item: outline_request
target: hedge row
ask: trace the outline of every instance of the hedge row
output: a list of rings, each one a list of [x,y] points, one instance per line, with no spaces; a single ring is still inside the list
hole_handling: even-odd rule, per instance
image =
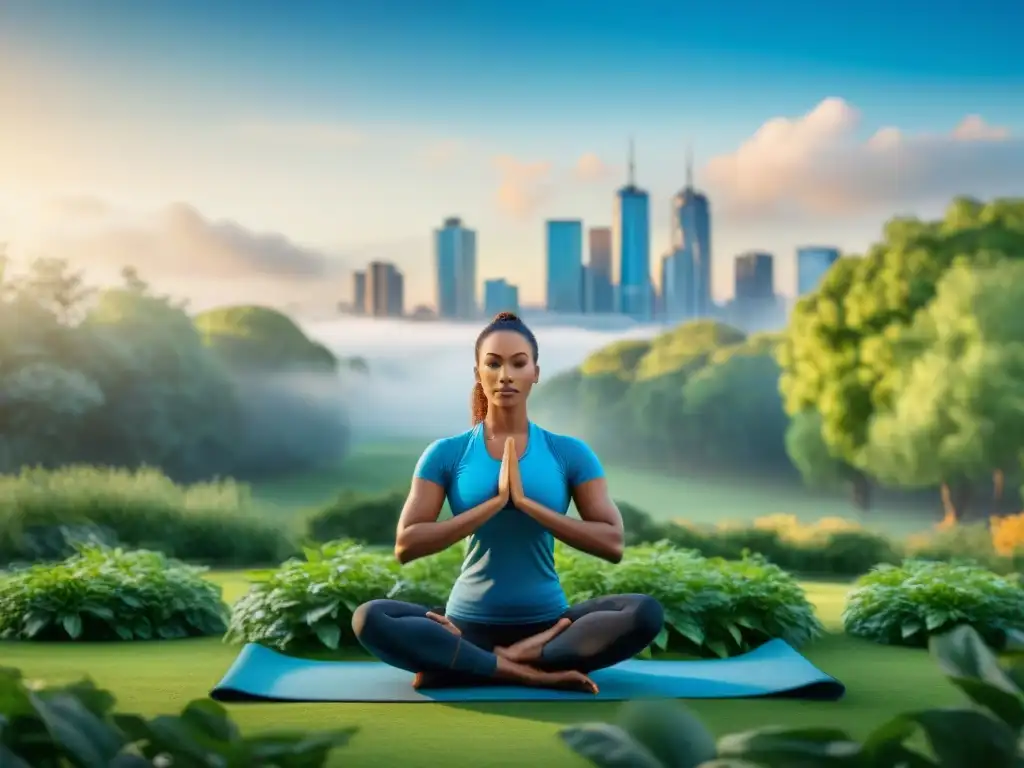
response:
[[[159,550],[168,556],[218,567],[249,567],[274,564],[301,552],[298,543],[351,539],[369,545],[391,546],[405,490],[373,495],[346,492],[307,519],[297,518],[291,526],[274,524],[253,503],[245,486],[228,481],[182,488],[154,470],[128,471],[73,467],[53,471],[27,470],[19,476],[0,476],[0,567],[9,563],[51,561],[68,556],[80,542]],[[785,515],[762,519],[749,526],[693,526],[658,521],[630,504],[620,503],[629,545],[651,544],[663,540],[712,558],[741,559],[745,553],[755,553],[789,572],[850,577],[861,575],[877,564],[896,564],[909,557],[946,561],[972,560],[996,572],[1009,573],[1024,569],[1024,559],[1014,554],[1012,531],[1021,528],[1008,519],[991,532],[985,525],[963,526],[938,532],[920,541],[897,542],[844,520],[826,519],[808,527]]]
[[[278,563],[298,552],[293,542],[281,527],[266,520],[255,510],[246,486],[230,481],[184,486],[177,485],[157,470],[147,469],[136,471],[82,467],[69,467],[51,471],[27,468],[19,475],[0,476],[0,567],[10,563],[50,561],[69,556],[80,542],[158,550],[169,556],[224,567],[239,567]]]
[[[462,554],[459,547],[400,567],[389,555],[345,541],[307,550],[304,557],[288,560],[278,568],[250,574],[251,588],[228,612],[217,586],[201,577],[203,569],[171,561],[159,553],[88,547],[62,563],[32,566],[0,578],[0,638],[31,640],[171,639],[193,635],[225,635],[229,640],[258,643],[290,652],[356,647],[350,624],[353,610],[367,600],[389,597],[434,607],[443,605],[459,570]],[[666,627],[655,643],[657,649],[724,657],[745,651],[775,637],[800,647],[823,630],[801,586],[792,575],[754,555],[735,561],[707,557],[663,543],[629,548],[617,567],[559,545],[555,556],[566,594],[572,604],[605,594],[642,593],[656,597],[665,608]],[[1024,624],[1024,589],[1016,578],[1000,576],[975,566],[910,560],[898,566],[880,565],[861,578],[849,594],[843,618],[847,633],[882,643],[921,647],[935,634],[965,623],[974,627],[988,643],[1001,648]]]

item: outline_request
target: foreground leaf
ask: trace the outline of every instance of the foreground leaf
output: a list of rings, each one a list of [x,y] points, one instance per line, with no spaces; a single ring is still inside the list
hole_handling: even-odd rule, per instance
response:
[[[724,758],[742,758],[768,768],[819,768],[825,766],[858,766],[862,764],[862,748],[843,731],[827,728],[786,728],[780,727],[762,729],[724,736],[718,743],[718,754]]]
[[[118,754],[124,745],[121,735],[107,723],[89,711],[74,697],[63,693],[44,695],[29,693],[29,697],[36,712],[53,739],[65,749],[79,766],[104,766]]]
[[[657,758],[645,747],[637,742],[623,729],[613,725],[601,723],[591,723],[566,728],[560,731],[559,735],[572,750],[599,768],[664,768]]]
[[[1020,696],[1021,692],[1000,665],[996,656],[972,627],[964,625],[955,628],[948,632],[932,638],[929,645],[931,653],[944,673],[951,678],[982,680],[1009,694]]]
[[[626,704],[620,711],[618,723],[631,737],[649,750],[663,765],[675,768],[693,768],[718,756],[715,738],[694,714],[675,702],[647,701],[637,701]]]
[[[1017,734],[1004,723],[976,710],[964,709],[935,709],[900,716],[920,726],[941,766],[952,768],[981,768],[1012,768],[1016,765]]]

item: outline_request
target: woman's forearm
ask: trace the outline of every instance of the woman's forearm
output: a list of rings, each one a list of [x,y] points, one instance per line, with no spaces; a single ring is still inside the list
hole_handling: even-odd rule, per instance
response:
[[[518,509],[528,515],[550,531],[554,537],[574,548],[613,563],[621,562],[623,553],[623,538],[621,529],[609,523],[581,520],[557,513],[532,500],[524,499],[517,504]]]
[[[404,528],[397,537],[395,549],[395,558],[403,564],[441,551],[470,535],[505,506],[506,500],[498,496],[484,502],[469,510],[445,520],[417,523]]]

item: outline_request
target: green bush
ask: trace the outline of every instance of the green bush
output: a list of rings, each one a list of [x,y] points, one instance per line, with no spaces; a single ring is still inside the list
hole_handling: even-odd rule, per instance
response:
[[[19,475],[0,476],[0,564],[57,560],[69,555],[82,540],[134,548],[156,549],[172,557],[221,566],[276,564],[296,551],[284,529],[261,519],[252,504],[247,487],[228,481],[187,486],[178,485],[156,470],[144,469],[137,471],[87,467],[67,467],[56,470],[26,469]]]
[[[1007,631],[1024,624],[1024,592],[1015,579],[1005,578],[975,565],[910,560],[898,567],[881,566],[859,579],[848,596],[843,616],[846,633],[885,644],[916,646],[926,646],[929,637],[960,625],[971,625],[988,643],[1001,647],[1005,644]]]
[[[0,764],[6,768],[62,768],[70,765],[79,768],[147,768],[154,765],[185,766],[196,768],[322,768],[334,750],[347,744],[356,728],[346,728],[317,734],[293,733],[262,733],[257,736],[243,736],[223,706],[209,700],[195,700],[186,705],[178,716],[160,716],[151,720],[136,715],[115,713],[116,698],[109,692],[98,688],[88,679],[61,687],[28,685],[18,670],[0,667]]]
[[[1024,695],[1016,681],[1024,680],[1024,665],[1005,672],[977,633],[968,627],[961,627],[931,641],[931,651],[949,680],[963,691],[974,706],[969,708],[931,710],[903,713],[876,729],[861,744],[841,729],[809,726],[794,728],[771,727],[715,738],[691,711],[674,703],[639,701],[622,706],[616,723],[585,723],[562,729],[558,734],[570,749],[593,765],[605,768],[753,768],[757,766],[807,768],[830,766],[856,768],[1012,768],[1024,762]]]
[[[696,553],[676,550],[666,545],[629,549],[622,563],[616,566],[558,545],[555,561],[570,603],[608,594],[638,592],[658,598],[665,608],[667,626],[657,643],[658,647],[707,655],[728,655],[746,650],[777,636],[799,647],[822,630],[799,584],[780,569],[756,558],[735,562],[704,559]],[[350,626],[352,612],[364,601],[386,597],[437,607],[443,605],[458,574],[464,551],[459,546],[401,567],[388,555],[367,550],[351,542],[341,542],[307,551],[305,560],[293,559],[277,570],[252,574],[253,586],[234,607],[227,639],[264,644],[281,650],[326,648],[333,649],[354,644]]]
[[[343,493],[332,503],[311,516],[307,522],[307,535],[312,541],[325,542],[346,539],[370,545],[394,546],[398,520],[405,500],[406,492],[397,490],[382,494],[370,495],[349,491]]]
[[[628,549],[622,563],[613,566],[590,556],[560,547],[557,553],[557,567],[570,604],[605,594],[642,593],[657,598],[665,610],[665,627],[656,642],[656,647],[701,655],[728,656],[749,650],[773,638],[781,638],[797,648],[821,633],[823,629],[802,589],[792,576],[760,558],[750,557],[737,561],[704,558],[696,552],[676,549],[666,544]]]
[[[19,640],[69,640],[89,641],[171,639],[222,634],[226,628],[228,611],[222,600],[220,587],[203,578],[204,569],[175,562],[156,552],[112,550],[95,546],[85,546],[75,555],[60,563],[32,566],[0,578],[0,638]]]
[[[979,523],[960,524],[932,532],[924,536],[912,537],[907,546],[908,555],[916,559],[935,561],[973,563],[984,567],[996,573],[1007,574],[1019,572],[1024,569],[1024,552],[1018,552],[1011,556],[1000,555],[994,548],[992,531],[987,523]]]
[[[351,541],[340,541],[305,551],[304,559],[291,559],[278,569],[250,574],[251,588],[233,607],[226,640],[258,643],[281,650],[307,650],[325,647],[332,650],[357,645],[350,628],[352,613],[360,604],[373,599],[389,597],[432,607],[444,605],[461,566],[462,548],[453,547],[441,553],[401,566],[390,555],[368,550]]]
[[[649,544],[664,540],[679,548],[697,551],[706,557],[720,557],[732,560],[742,558],[747,552],[761,556],[789,572],[818,575],[860,576],[879,563],[898,563],[901,559],[901,547],[883,535],[860,528],[849,522],[824,520],[817,525],[802,525],[790,516],[758,519],[753,525],[712,527],[655,521],[649,514],[630,505],[620,503],[628,544]]]

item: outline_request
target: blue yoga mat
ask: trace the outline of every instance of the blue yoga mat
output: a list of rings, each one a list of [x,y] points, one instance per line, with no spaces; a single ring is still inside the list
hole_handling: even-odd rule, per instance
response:
[[[772,697],[836,700],[844,696],[845,686],[818,669],[783,640],[773,640],[750,652],[728,659],[683,661],[631,660],[590,675],[601,691],[597,695],[509,685],[414,690],[410,673],[375,661],[316,661],[287,656],[255,644],[247,644],[210,696],[221,702],[450,702],[624,700],[644,698],[669,698],[694,699]]]

